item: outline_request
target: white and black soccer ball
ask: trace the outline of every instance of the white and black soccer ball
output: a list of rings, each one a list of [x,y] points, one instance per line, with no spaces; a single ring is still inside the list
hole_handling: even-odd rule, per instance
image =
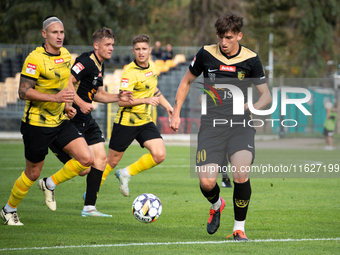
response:
[[[153,222],[157,220],[161,214],[162,210],[162,206],[161,202],[158,197],[152,194],[148,193],[144,193],[144,194],[139,195],[134,201],[132,205],[132,212],[135,218],[139,221],[145,223],[149,223]]]

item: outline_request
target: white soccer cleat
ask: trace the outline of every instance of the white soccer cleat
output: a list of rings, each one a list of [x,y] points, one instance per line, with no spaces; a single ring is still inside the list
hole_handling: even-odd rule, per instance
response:
[[[46,178],[42,178],[44,179],[40,179],[38,183],[39,188],[44,192],[45,198],[45,202],[47,206],[48,206],[50,210],[55,211],[56,209],[56,202],[54,196],[54,191],[47,189],[46,184]]]
[[[5,212],[4,208],[2,208],[1,213],[1,217],[5,222],[4,224],[16,226],[20,226],[24,225],[24,224],[20,222],[19,218],[16,211],[15,212],[11,212],[9,213]]]
[[[129,196],[129,192],[128,183],[130,179],[130,177],[126,177],[121,174],[121,170],[123,169],[118,169],[115,174],[118,179],[120,182],[120,189],[121,193],[125,196]]]

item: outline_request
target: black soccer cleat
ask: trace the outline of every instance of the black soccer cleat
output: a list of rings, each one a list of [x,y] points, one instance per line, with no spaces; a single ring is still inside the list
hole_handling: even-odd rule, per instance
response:
[[[232,188],[232,185],[229,178],[224,178],[223,177],[221,186],[225,188]]]
[[[225,206],[225,202],[223,198],[221,197],[220,196],[221,202],[221,206],[218,210],[210,209],[209,213],[210,215],[207,225],[207,232],[210,234],[214,234],[218,229],[220,225],[220,217],[221,213],[223,210]]]

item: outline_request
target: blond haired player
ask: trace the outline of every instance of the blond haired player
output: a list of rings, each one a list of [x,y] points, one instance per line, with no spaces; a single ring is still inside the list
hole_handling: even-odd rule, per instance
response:
[[[133,53],[136,59],[128,65],[122,76],[120,90],[133,91],[134,102],[127,102],[119,101],[120,108],[115,119],[110,141],[109,145],[108,164],[103,174],[102,183],[104,182],[107,176],[119,162],[125,151],[135,138],[142,147],[148,148],[149,153],[145,154],[138,160],[125,168],[117,170],[115,174],[119,180],[121,193],[125,196],[129,195],[128,183],[131,177],[155,166],[163,162],[166,156],[166,152],[163,140],[158,129],[152,121],[151,110],[152,106],[160,105],[165,108],[170,118],[173,109],[169,102],[166,100],[157,87],[157,72],[156,67],[149,59],[151,53],[150,40],[148,35],[142,34],[133,38]]]

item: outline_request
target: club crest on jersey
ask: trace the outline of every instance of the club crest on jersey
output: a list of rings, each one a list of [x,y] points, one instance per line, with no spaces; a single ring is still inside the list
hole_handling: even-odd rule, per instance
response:
[[[98,77],[102,77],[102,73],[101,71],[98,75]]]
[[[222,71],[235,72],[236,72],[236,66],[232,66],[220,65],[220,69],[218,70]]]
[[[145,73],[146,78],[147,77],[154,75],[153,74],[153,72],[151,71],[147,73]]]
[[[54,59],[55,64],[57,64],[64,63],[64,59],[62,58],[58,59]]]
[[[245,77],[245,72],[244,71],[240,71],[239,73],[238,71],[238,78],[239,80],[243,80]]]
[[[29,63],[28,62],[26,69],[26,73],[33,75],[37,72],[36,71],[37,65],[36,65]]]
[[[125,78],[124,77],[121,81],[121,87],[123,88],[127,88],[128,87],[129,79]]]
[[[78,63],[73,66],[72,69],[76,74],[78,74],[84,69],[86,68],[82,65],[82,64],[78,62]]]

